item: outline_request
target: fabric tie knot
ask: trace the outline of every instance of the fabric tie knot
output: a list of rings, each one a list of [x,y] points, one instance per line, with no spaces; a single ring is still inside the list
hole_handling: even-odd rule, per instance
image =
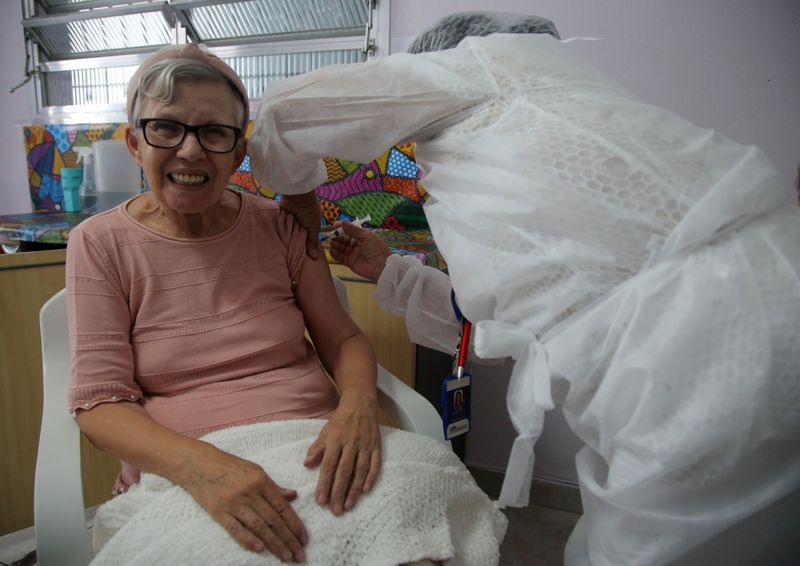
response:
[[[536,335],[526,329],[504,322],[490,320],[477,322],[475,329],[474,350],[479,358],[489,358],[512,357],[516,362],[512,376],[521,375],[530,375],[530,387],[525,387],[529,394],[525,397],[547,411],[554,408],[551,390],[551,375],[547,350]]]
[[[545,412],[554,408],[551,391],[551,375],[547,351],[535,334],[521,327],[498,321],[480,321],[475,326],[474,350],[480,358],[512,357],[516,361],[508,388],[507,403],[512,423],[518,433],[512,448],[501,492],[498,501],[501,506],[523,507],[528,505],[535,458],[533,448],[542,432]]]

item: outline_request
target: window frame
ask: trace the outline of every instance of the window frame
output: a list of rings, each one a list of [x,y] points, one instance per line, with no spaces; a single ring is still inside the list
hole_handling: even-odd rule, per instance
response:
[[[57,60],[47,61],[36,32],[38,22],[49,19],[49,23],[62,23],[75,19],[91,19],[92,13],[65,7],[51,8],[47,16],[29,16],[36,13],[37,0],[21,0],[23,5],[23,26],[25,33],[26,49],[29,54],[35,87],[36,123],[91,123],[126,122],[125,103],[103,104],[48,105],[45,81],[46,73],[67,71],[103,69],[140,64],[153,52],[161,47],[136,48],[74,56]],[[303,32],[271,36],[255,36],[249,39],[217,40],[206,43],[207,49],[221,58],[228,57],[289,54],[346,50],[360,50],[362,62],[389,55],[389,32],[391,0],[364,0],[367,10],[367,22],[363,34],[342,36],[335,33]],[[154,11],[169,6],[170,14],[163,15],[171,27],[170,45],[184,44],[197,38],[196,32],[188,25],[181,9],[245,2],[249,0],[152,0],[148,3],[117,6],[122,2],[135,0],[92,0],[80,4],[81,8],[90,7],[114,10],[124,14]],[[252,114],[257,111],[259,100],[251,99]]]

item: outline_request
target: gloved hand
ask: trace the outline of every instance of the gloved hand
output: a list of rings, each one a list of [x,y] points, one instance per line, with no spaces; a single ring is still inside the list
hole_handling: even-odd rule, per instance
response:
[[[341,227],[345,232],[331,241],[331,256],[338,262],[345,265],[355,273],[376,283],[385,267],[386,260],[391,254],[387,245],[380,237],[373,233],[353,225],[347,221],[339,221],[334,224],[334,228]]]
[[[321,208],[317,200],[315,192],[312,191],[304,194],[290,195],[282,194],[279,203],[281,208],[293,214],[308,232],[306,248],[307,255],[312,259],[316,259],[319,255],[320,251],[319,240],[319,233],[322,220],[322,215]]]

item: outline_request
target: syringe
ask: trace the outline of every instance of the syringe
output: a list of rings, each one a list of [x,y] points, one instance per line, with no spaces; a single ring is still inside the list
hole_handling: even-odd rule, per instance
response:
[[[345,230],[341,227],[339,227],[327,233],[320,234],[323,238],[335,238],[343,234]],[[368,213],[365,217],[361,218],[357,218],[350,223],[353,225],[359,227],[366,222],[368,222],[372,219]]]

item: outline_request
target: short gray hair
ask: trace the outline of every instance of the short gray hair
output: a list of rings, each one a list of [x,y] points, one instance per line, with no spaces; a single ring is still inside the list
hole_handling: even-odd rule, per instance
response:
[[[195,59],[168,59],[155,64],[142,75],[138,82],[132,114],[132,125],[134,129],[138,128],[141,109],[145,97],[167,104],[172,103],[176,82],[183,80],[209,80],[221,82],[229,86],[236,102],[235,110],[237,127],[243,123],[245,108],[241,95],[236,87],[221,73],[210,65]]]

